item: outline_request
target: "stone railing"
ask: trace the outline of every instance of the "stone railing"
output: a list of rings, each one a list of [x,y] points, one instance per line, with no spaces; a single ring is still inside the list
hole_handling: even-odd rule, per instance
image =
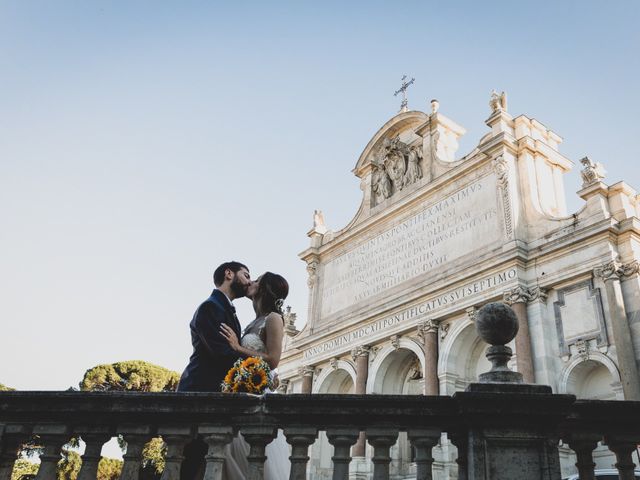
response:
[[[560,479],[557,442],[562,438],[577,454],[579,469],[583,479],[593,478],[592,452],[598,441],[604,441],[616,455],[621,479],[633,479],[632,453],[640,440],[640,402],[600,401],[575,401],[573,396],[542,393],[523,393],[503,388],[502,392],[474,391],[457,393],[453,396],[327,395],[269,395],[258,397],[240,394],[171,393],[161,394],[59,392],[1,392],[0,397],[0,427],[1,437],[0,480],[8,480],[20,445],[35,434],[44,448],[37,479],[54,479],[61,448],[72,436],[80,436],[86,444],[79,480],[95,479],[101,447],[112,435],[121,434],[128,443],[121,479],[138,479],[143,444],[160,434],[168,446],[164,479],[178,479],[184,446],[198,436],[208,444],[206,480],[220,479],[225,446],[239,430],[251,447],[248,457],[252,479],[261,479],[266,445],[274,439],[279,427],[292,447],[290,479],[306,479],[309,446],[315,442],[319,431],[325,431],[333,448],[333,479],[348,479],[351,448],[363,430],[373,451],[373,479],[389,479],[390,447],[396,443],[399,432],[404,431],[414,448],[418,479],[431,479],[432,450],[444,431],[458,448],[459,478],[506,479],[521,478]]]
[[[443,432],[457,448],[458,479],[473,480],[560,480],[558,444],[561,440],[575,451],[581,479],[594,479],[592,452],[602,440],[615,455],[620,479],[634,480],[632,453],[640,442],[640,402],[600,401],[576,401],[575,396],[552,394],[550,387],[522,383],[521,375],[506,368],[511,352],[506,345],[517,333],[517,318],[509,308],[499,304],[489,304],[478,311],[476,322],[479,335],[490,344],[487,355],[494,367],[465,391],[449,396],[344,395],[303,394],[254,396],[242,394],[173,393],[0,392],[0,480],[9,480],[19,446],[36,434],[43,449],[37,480],[54,480],[63,445],[78,435],[86,444],[79,480],[95,479],[102,446],[111,437],[121,434],[128,444],[120,479],[134,480],[139,478],[142,448],[152,438],[160,435],[168,447],[162,480],[179,480],[185,445],[198,438],[207,445],[205,479],[221,480],[226,446],[239,431],[248,443],[249,480],[257,480],[263,477],[266,447],[281,428],[291,448],[290,480],[307,478],[308,449],[323,431],[333,448],[333,480],[348,479],[352,448],[363,431],[372,448],[373,480],[389,479],[390,449],[398,440],[399,432],[405,432],[413,448],[417,480],[432,479],[432,450],[441,440]]]

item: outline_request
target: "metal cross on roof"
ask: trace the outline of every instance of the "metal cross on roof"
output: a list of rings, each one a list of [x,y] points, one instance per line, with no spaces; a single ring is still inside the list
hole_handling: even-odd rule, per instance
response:
[[[406,75],[403,75],[401,88],[394,93],[394,97],[401,93],[403,98],[401,104],[400,112],[404,112],[408,111],[408,102],[406,96],[406,91],[408,87],[414,83],[415,79],[416,78],[412,78],[409,82],[406,81],[407,77]]]

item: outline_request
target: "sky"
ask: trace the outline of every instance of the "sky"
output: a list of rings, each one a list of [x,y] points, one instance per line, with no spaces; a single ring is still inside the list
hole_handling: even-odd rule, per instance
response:
[[[287,302],[298,315],[299,329],[305,321],[308,295],[305,266],[297,255],[308,246],[314,208],[323,210],[328,227],[338,231],[354,217],[362,197],[358,180],[351,172],[362,150],[378,129],[398,111],[400,99],[393,96],[403,74],[416,79],[408,91],[409,109],[428,111],[431,98],[440,100],[440,112],[466,128],[457,157],[469,153],[487,131],[490,90],[507,91],[510,114],[533,116],[565,139],[559,150],[577,165],[564,179],[570,211],[579,209],[579,159],[586,155],[605,166],[608,184],[622,180],[640,190],[639,143],[640,3],[636,1],[462,2],[335,2],[0,1],[0,384],[27,390],[61,390],[77,386],[86,370],[99,364],[139,358],[181,372],[191,352],[188,324],[197,306],[211,293],[213,269],[231,258],[246,263],[255,277],[267,270],[283,274],[291,284]],[[248,300],[235,301],[244,325],[254,318]]]

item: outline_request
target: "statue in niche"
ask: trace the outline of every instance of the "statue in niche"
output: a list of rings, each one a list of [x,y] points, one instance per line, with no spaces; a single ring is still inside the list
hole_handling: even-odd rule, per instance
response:
[[[372,187],[375,203],[391,197],[395,193],[401,190],[406,186],[414,183],[423,176],[422,169],[420,163],[423,157],[421,147],[411,147],[403,142],[397,136],[391,139],[385,138],[377,155],[373,160]]]
[[[418,380],[423,378],[423,375],[420,361],[418,358],[414,358],[410,368],[409,370],[408,377],[409,380]]]
[[[492,113],[507,111],[507,97],[504,91],[499,94],[494,89],[491,94],[490,103],[489,103]]]
[[[408,160],[407,169],[404,180],[405,184],[409,185],[415,182],[423,176],[421,167],[420,166],[420,162],[422,159],[422,152],[414,146],[409,148]]]

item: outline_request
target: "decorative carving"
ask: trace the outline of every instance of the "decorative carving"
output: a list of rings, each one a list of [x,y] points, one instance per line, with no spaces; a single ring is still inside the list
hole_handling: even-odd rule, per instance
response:
[[[331,358],[329,362],[330,366],[333,370],[337,370],[338,368],[338,358],[334,357],[332,358]]]
[[[396,351],[397,350],[400,348],[399,342],[400,338],[398,335],[392,335],[390,338],[390,342]]]
[[[315,285],[317,278],[317,274],[318,262],[315,260],[311,260],[307,265],[308,280],[307,281],[309,288],[311,288]]]
[[[327,229],[325,223],[323,212],[320,210],[314,210],[313,221],[313,230],[318,233],[323,234],[327,232]]]
[[[296,313],[292,312],[291,306],[287,306],[283,318],[285,326],[284,327],[285,334],[292,337],[298,334],[299,332],[295,326],[296,317],[297,317]]]
[[[356,347],[351,350],[351,354],[354,361],[356,361],[357,357],[364,356],[369,356],[373,348],[367,345],[362,345]]]
[[[412,184],[423,177],[421,163],[423,155],[421,146],[410,146],[402,142],[397,135],[393,139],[385,138],[377,155],[372,162],[373,171],[372,176],[372,196],[376,204],[393,196],[396,192],[401,191],[404,187]]]
[[[594,269],[594,276],[601,278],[605,281],[615,280],[619,280],[623,273],[623,269],[620,263],[616,261],[611,261],[603,265]]]
[[[499,95],[494,88],[491,94],[490,102],[489,103],[492,113],[503,112],[507,112],[507,95],[503,90]]]
[[[580,160],[580,163],[585,167],[580,171],[583,183],[582,186],[584,188],[588,186],[598,182],[604,178],[606,174],[606,172],[602,164],[598,162],[594,162],[589,159],[589,157],[585,157]]]
[[[508,239],[513,239],[512,211],[511,206],[511,201],[509,193],[509,187],[508,176],[509,170],[507,160],[501,155],[494,159],[493,164],[497,179],[497,185],[501,196],[504,213],[505,232]]]
[[[539,287],[526,287],[519,285],[503,293],[503,301],[509,305],[516,303],[528,303],[538,299],[544,301],[547,296],[547,292]]]
[[[430,334],[437,334],[439,326],[439,322],[433,319],[425,319],[419,323],[417,328],[418,330],[418,337],[424,341],[425,335]]]
[[[422,368],[420,360],[416,357],[415,356],[410,367],[408,377],[409,380],[418,380],[423,378],[423,375]]]
[[[299,375],[304,377],[307,376],[313,376],[316,370],[316,368],[312,366],[303,366],[299,368]]]
[[[577,356],[581,358],[584,362],[585,361],[589,359],[589,348],[590,348],[589,344],[586,340],[580,339],[575,342],[575,347]]]
[[[621,278],[627,278],[636,275],[640,274],[640,266],[639,261],[635,260],[629,263],[621,265],[619,270]]]
[[[474,306],[466,308],[466,312],[470,321],[474,322],[476,321],[477,313],[478,309]]]
[[[449,331],[450,327],[450,323],[441,324],[443,323],[440,324],[440,336],[441,340],[444,340],[446,337]]]

